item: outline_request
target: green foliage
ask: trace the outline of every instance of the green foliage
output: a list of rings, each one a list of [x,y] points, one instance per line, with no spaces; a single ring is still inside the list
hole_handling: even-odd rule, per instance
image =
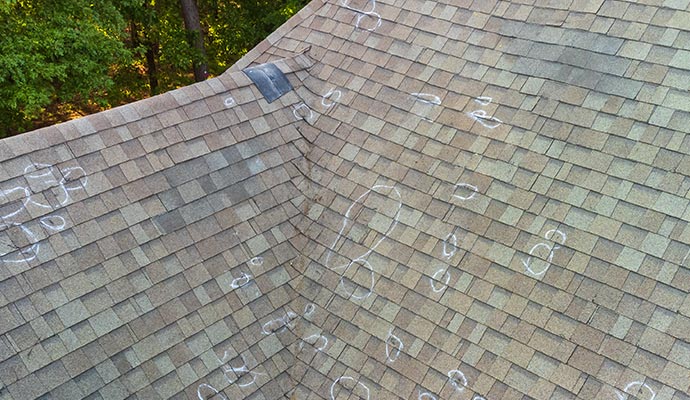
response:
[[[220,0],[202,0],[199,5],[207,17],[209,24],[206,43],[209,54],[214,54],[215,58],[210,60],[209,67],[212,73],[216,74],[221,73],[250,50],[309,2],[309,0],[237,0],[229,2]]]
[[[104,109],[192,83],[192,63],[207,62],[211,76],[220,74],[305,5],[310,0],[197,0],[207,56],[190,46],[182,19],[179,0],[0,0],[0,137],[68,119],[75,116]]]
[[[114,3],[107,1],[89,2],[82,0],[35,0],[9,1],[5,0],[0,8],[0,123],[3,128],[2,135],[29,127],[29,122],[38,117],[52,103],[70,103],[77,109],[94,105],[107,106],[106,93],[114,84],[108,73],[112,65],[127,62],[129,53],[123,43],[124,22]]]

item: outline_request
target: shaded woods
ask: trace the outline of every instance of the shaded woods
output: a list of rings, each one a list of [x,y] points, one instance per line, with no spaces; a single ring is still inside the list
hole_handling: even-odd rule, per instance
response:
[[[0,0],[0,138],[52,124],[140,99],[220,74],[306,4],[308,0],[6,0]]]

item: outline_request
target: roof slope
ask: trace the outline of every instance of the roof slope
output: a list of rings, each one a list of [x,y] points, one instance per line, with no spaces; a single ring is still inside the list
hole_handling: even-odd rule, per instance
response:
[[[243,398],[342,399],[346,398],[483,399],[690,399],[690,237],[689,228],[690,14],[687,1],[579,1],[529,2],[382,0],[316,0],[221,77],[89,117],[0,141],[3,229],[0,233],[0,398]],[[269,105],[241,68],[274,61],[295,89]]]

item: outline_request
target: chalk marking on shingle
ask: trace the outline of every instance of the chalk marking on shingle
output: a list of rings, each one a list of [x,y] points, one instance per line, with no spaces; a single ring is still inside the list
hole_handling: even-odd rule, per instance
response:
[[[369,0],[371,3],[371,10],[358,9],[350,6],[348,0],[341,0],[341,4],[343,7],[355,12],[358,13],[355,25],[356,29],[362,29],[370,32],[375,30],[382,25],[382,19],[380,15],[376,11],[376,0]],[[366,17],[373,17],[376,21],[372,28],[365,28],[361,27],[361,20]]]
[[[502,124],[504,122],[494,116],[487,115],[486,111],[482,110],[474,110],[476,111],[469,112],[468,116],[479,123],[483,126],[490,129],[494,129]]]
[[[352,261],[348,264],[343,272],[340,277],[339,285],[346,289],[345,275],[352,265],[359,264],[365,267],[369,270],[370,277],[370,281],[369,286],[365,294],[361,295],[356,294],[359,288],[355,287],[350,296],[356,299],[361,300],[368,298],[373,292],[374,287],[375,283],[375,277],[373,269],[371,265],[367,260],[363,259],[357,259]],[[357,285],[353,280],[353,284]]]
[[[309,122],[313,121],[314,117],[314,113],[308,105],[303,102],[293,107],[293,114],[298,120],[301,119],[306,120],[304,121]],[[308,110],[306,112],[302,112],[301,110],[305,110],[304,109]]]
[[[680,264],[680,266],[685,267],[687,267],[686,262],[688,258],[690,255],[690,248],[684,257]]]
[[[244,388],[256,382],[258,376],[267,376],[267,374],[254,371],[249,369],[243,356],[239,356],[242,362],[242,367],[233,367],[231,364],[230,355],[226,349],[222,359],[216,355],[216,357],[220,363],[220,367],[227,382],[231,385],[235,383],[240,387]],[[248,374],[252,376],[251,382],[239,383],[240,379]],[[231,372],[233,376],[228,375]]]
[[[522,262],[526,269],[526,271],[536,276],[541,276],[550,268],[554,255],[554,251],[560,249],[562,244],[563,246],[567,238],[566,234],[559,230],[555,229],[548,230],[544,237],[547,240],[554,241],[553,245],[542,242],[536,244],[530,249],[528,257],[522,260]],[[546,264],[543,269],[539,270],[533,268],[532,261],[534,252],[538,249],[544,247],[549,253],[546,259]],[[558,242],[552,238],[556,234],[560,235],[560,245],[555,242]]]
[[[356,12],[365,14],[374,12],[376,8],[376,0],[369,0],[372,6],[371,10],[359,9],[353,7],[349,5],[350,0],[341,0],[341,5],[346,8],[348,9]]]
[[[491,97],[485,96],[480,96],[476,98],[473,100],[481,105],[485,106],[491,103],[493,99]]]
[[[0,261],[7,263],[19,263],[28,262],[36,259],[40,250],[40,244],[37,235],[30,229],[23,224],[13,223],[7,224],[0,224],[0,231],[7,229],[13,226],[18,226],[32,244],[29,246],[20,249],[12,245],[13,249],[3,254],[0,254]],[[5,258],[6,255],[15,254],[16,250],[18,253],[12,258]]]
[[[240,277],[232,279],[231,286],[234,289],[236,289],[246,285],[251,281],[252,276],[248,274],[243,272]]]
[[[216,389],[212,386],[208,384],[204,383],[203,383],[198,386],[197,391],[197,395],[199,400],[207,400],[217,395],[221,396],[221,400],[228,400],[226,396],[221,392]],[[213,391],[213,393],[209,395],[202,395],[202,388],[206,388],[212,391]]]
[[[351,381],[356,383],[355,387],[360,386],[364,389],[366,396],[365,400],[370,400],[370,389],[364,384],[355,380],[353,377],[347,376],[342,376],[338,378],[331,384],[330,389],[330,396],[331,400],[335,400],[335,392],[334,394],[335,385],[345,380],[348,381],[352,380]]]
[[[462,392],[468,383],[467,379],[462,371],[455,369],[454,370],[450,370],[447,374],[450,383],[457,391]]]
[[[415,92],[410,94],[418,101],[426,104],[433,105],[439,105],[441,104],[441,100],[439,96],[427,93],[425,93]]]
[[[443,242],[443,250],[442,248],[443,257],[449,259],[456,253],[457,249],[457,237],[454,232],[450,232],[445,238]]]
[[[359,14],[356,21],[355,26],[356,28],[365,30],[370,32],[374,31],[381,26],[382,22],[382,18],[381,18],[380,14],[379,14],[375,12],[370,12],[372,13],[367,13]],[[367,17],[371,17],[375,19],[376,21],[373,27],[371,28],[365,28],[361,26],[361,20]]]
[[[451,277],[449,272],[444,268],[440,268],[442,269],[437,270],[431,278],[429,278],[431,287],[433,292],[437,293],[441,292],[446,289],[449,283]],[[439,287],[436,286],[436,282],[439,281],[439,274],[443,274],[444,279],[443,281],[443,285]]]
[[[423,394],[420,390],[418,397],[418,400],[437,400],[437,398],[435,396],[428,392],[424,392]]]
[[[299,346],[300,352],[303,348],[305,343],[309,344],[314,347],[315,351],[323,351],[327,347],[329,342],[327,337],[323,335],[317,334],[313,334],[309,336],[302,339]],[[316,345],[320,340],[323,344],[317,348]]]
[[[373,292],[375,280],[373,268],[367,260],[368,256],[388,237],[398,224],[400,214],[402,206],[402,197],[396,186],[378,185],[374,185],[373,187],[362,194],[349,206],[344,216],[341,228],[333,243],[329,248],[325,262],[326,267],[335,270],[340,269],[344,269],[340,277],[339,285],[345,286],[344,276],[351,267],[355,264],[359,264],[365,268],[369,269],[371,278],[369,288],[366,294],[362,295],[356,295],[357,289],[353,290],[351,296],[357,299],[364,299],[370,296]],[[359,203],[364,203],[364,199],[373,191],[383,190],[381,189],[392,189],[391,193],[395,193],[398,204],[391,225],[375,243],[364,253],[352,259],[349,263],[340,266],[330,267],[330,259],[347,226],[350,219],[353,208]],[[388,196],[390,199],[390,192]]]
[[[465,196],[457,194],[453,194],[453,197],[457,198],[457,199],[465,201],[466,200],[470,200],[474,198],[478,192],[478,187],[468,183],[459,183],[455,185],[455,192],[459,189],[468,189],[472,192],[469,195]]]
[[[336,104],[340,99],[342,95],[341,91],[335,88],[333,88],[328,92],[324,95],[322,97],[321,103],[324,107],[329,108]],[[332,99],[330,98],[335,97],[335,99],[330,100]],[[329,102],[328,103],[325,101],[329,100]]]
[[[616,394],[620,400],[628,400],[628,394],[634,395],[636,399],[640,398],[637,394],[641,394],[642,389],[646,389],[649,393],[650,397],[646,400],[654,400],[656,395],[655,391],[647,384],[639,381],[635,381],[628,383],[622,392],[616,390]],[[634,386],[638,386],[639,388],[636,394],[631,393],[629,390]]]
[[[291,322],[298,317],[297,314],[290,310],[283,316],[275,319],[270,320],[262,325],[262,333],[265,335],[269,335],[275,332],[281,332],[288,328],[293,330],[294,326]]]
[[[402,350],[404,346],[402,340],[397,336],[393,334],[393,329],[391,328],[386,339],[385,346],[386,356],[388,362],[395,362],[399,357]],[[391,351],[391,347],[393,347],[393,351]]]
[[[316,306],[312,303],[310,303],[305,306],[303,314],[303,317],[311,317],[316,310]]]
[[[88,182],[88,178],[83,167],[67,167],[59,170],[61,177],[58,181],[54,175],[56,169],[52,164],[32,163],[24,168],[24,174],[27,181],[35,181],[40,185],[53,185],[62,192],[56,196],[57,204],[43,203],[33,198],[33,193],[30,187],[17,187],[0,191],[5,197],[19,191],[24,195],[19,207],[11,212],[0,217],[4,222],[0,223],[0,230],[5,230],[15,226],[21,230],[28,240],[29,245],[21,249],[9,244],[12,249],[0,255],[0,262],[7,263],[20,263],[32,261],[38,257],[40,246],[38,234],[24,224],[11,220],[31,205],[41,208],[52,210],[59,208],[69,203],[71,199],[70,193],[85,188]],[[65,228],[66,220],[60,216],[49,215],[39,218],[39,224],[51,231],[59,231]],[[55,224],[53,220],[59,221]]]
[[[367,257],[380,245],[382,241],[386,239],[394,229],[398,223],[402,205],[402,197],[396,186],[378,185],[374,185],[373,187],[362,194],[348,207],[344,216],[341,228],[333,243],[330,247],[327,255],[325,265],[330,268],[341,268],[345,266],[337,267],[330,267],[329,262],[337,244],[340,240],[345,230],[350,219],[352,210],[358,203],[363,202],[363,199],[373,191],[376,191],[382,189],[392,189],[398,199],[397,209],[390,227],[378,241],[363,254],[355,258],[354,260],[360,260]]]

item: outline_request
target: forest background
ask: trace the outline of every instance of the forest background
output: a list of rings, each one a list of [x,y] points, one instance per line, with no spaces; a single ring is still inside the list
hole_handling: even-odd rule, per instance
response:
[[[0,0],[0,138],[35,129],[144,98],[220,74],[309,2],[309,0]]]

